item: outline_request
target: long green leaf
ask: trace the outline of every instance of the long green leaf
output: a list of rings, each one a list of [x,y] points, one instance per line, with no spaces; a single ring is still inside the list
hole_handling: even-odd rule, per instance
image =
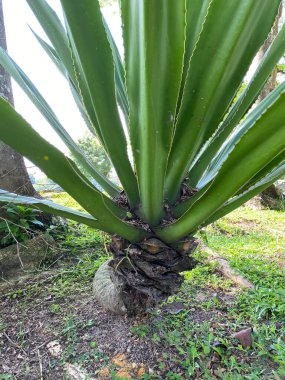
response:
[[[69,78],[66,68],[58,55],[55,49],[48,43],[42,38],[30,27],[30,29],[37,41],[49,57],[63,76],[66,77],[68,76]]]
[[[185,1],[169,0],[138,0],[134,1],[122,0],[121,5],[125,51],[126,80],[130,111],[130,134],[141,199],[141,214],[146,221],[152,224],[158,223],[162,216],[163,210],[164,188],[164,182],[166,167],[171,141],[183,67],[183,62],[185,31]]]
[[[178,194],[182,182],[187,172],[190,163],[203,145],[218,127],[226,113],[248,69],[253,58],[266,38],[272,26],[281,0],[233,0],[229,1],[219,0],[212,0],[202,30],[191,59],[176,127],[168,168],[166,187],[167,195],[170,201],[174,201]]]
[[[139,196],[136,178],[134,174],[128,157],[126,140],[117,107],[115,91],[114,66],[111,48],[106,33],[98,1],[90,0],[86,0],[81,2],[65,0],[61,0],[62,7],[64,12],[71,47],[73,51],[73,58],[81,76],[76,78],[80,81],[82,76],[84,81],[87,86],[94,110],[96,118],[104,145],[110,159],[114,167],[132,206],[139,204]],[[89,46],[93,46],[92,50]]]
[[[119,51],[110,30],[106,21],[103,15],[102,16],[103,22],[105,27],[108,39],[112,50],[115,68],[115,75],[116,91],[117,95],[118,103],[122,110],[124,114],[125,120],[127,123],[128,119],[128,104],[126,91],[125,84],[125,72],[124,68]]]
[[[82,116],[85,122],[91,133],[95,134],[95,130],[86,111],[86,109],[82,101],[81,95],[78,90],[69,73],[53,47],[51,46],[44,40],[31,28],[30,28],[33,34],[38,42],[61,73],[68,81],[71,89],[72,94]],[[106,30],[110,44],[112,48],[114,58],[115,66],[115,78],[117,93],[118,103],[122,110],[127,121],[128,117],[128,107],[127,100],[124,83],[124,69],[121,60],[119,52],[106,22],[103,17]]]
[[[195,187],[201,178],[207,167],[230,134],[235,126],[244,116],[256,100],[258,96],[272,72],[274,68],[284,53],[285,49],[285,24],[282,28],[272,43],[256,70],[251,80],[237,101],[232,108],[228,115],[219,128],[218,132],[214,135],[209,144],[194,166],[193,166],[188,175],[189,179],[189,185]]]
[[[234,195],[239,195],[246,192],[249,189],[253,187],[258,183],[268,176],[274,170],[285,162],[285,151],[283,151],[272,160],[261,170],[248,182]]]
[[[147,234],[122,221],[112,212],[117,208],[119,213],[120,210],[112,201],[90,185],[83,175],[79,174],[73,162],[62,153],[36,133],[28,123],[19,115],[15,111],[4,99],[0,98],[0,112],[1,116],[0,123],[0,139],[12,147],[21,154],[29,159],[47,175],[69,193],[86,211],[99,220],[103,230],[110,233],[115,233],[120,235],[133,242],[139,241]]]
[[[236,196],[247,192],[249,188],[254,188],[256,184],[263,180],[262,179],[267,177],[271,172],[285,161],[285,151],[283,151],[272,160],[263,168],[240,189],[238,191],[235,195]],[[206,193],[212,184],[213,179],[208,179],[206,185],[195,194],[185,201],[177,205],[173,210],[173,214],[176,218],[180,217],[194,205],[194,203],[198,202],[201,197]]]
[[[224,143],[220,150],[215,157],[213,157],[211,162],[209,166],[200,180],[197,185],[198,188],[202,188],[215,177],[223,163],[234,148],[236,144],[240,139],[252,126],[261,115],[279,98],[280,94],[285,91],[285,82],[283,82],[262,101],[246,118],[234,131]]]
[[[245,191],[237,196],[231,199],[227,202],[207,220],[205,221],[204,226],[214,222],[222,217],[240,206],[249,200],[256,195],[260,193],[280,178],[285,175],[285,161],[263,178]]]
[[[205,1],[197,0],[186,0],[186,33],[185,46],[184,61],[180,92],[177,110],[179,110],[186,80],[187,75],[189,67],[189,63],[195,47],[200,35],[208,10],[210,4],[212,0],[203,0]]]
[[[37,18],[40,24],[53,46],[56,52],[60,59],[63,63],[72,79],[75,83],[75,76],[73,68],[73,64],[71,54],[69,47],[68,38],[65,30],[59,18],[54,10],[49,5],[46,0],[26,0],[29,6]]]
[[[162,239],[167,242],[172,242],[183,237],[189,233],[192,233],[207,220],[229,199],[236,194],[238,190],[268,164],[275,157],[285,151],[285,92],[274,103],[239,140],[223,164],[207,192],[202,196],[200,200],[196,203],[175,222],[164,228],[159,228],[157,232]]]
[[[78,160],[81,164],[102,188],[113,197],[117,196],[119,192],[115,185],[95,168],[92,164],[84,155],[68,133],[61,124],[51,108],[31,81],[21,69],[4,50],[0,46],[0,63],[19,85],[37,108],[46,119],[71,152]]]
[[[58,57],[67,71],[68,75],[76,86],[76,80],[67,34],[57,15],[45,0],[27,0],[30,7],[39,21],[45,32],[52,44]],[[102,16],[106,30],[113,52],[115,63],[115,73],[119,104],[126,115],[128,109],[126,99],[126,95],[124,92],[124,82],[123,67],[121,62],[119,53],[110,31],[106,22]],[[55,56],[49,45],[36,34],[33,32],[39,42],[50,57],[54,61]],[[76,100],[78,105],[77,98]]]
[[[218,173],[222,165],[226,160],[229,155],[234,148],[236,144],[241,138],[267,110],[280,96],[285,90],[285,82],[281,84],[264,99],[248,116],[244,121],[234,132],[226,142],[220,152],[212,160],[212,162],[209,168],[196,186],[198,186],[198,192],[187,200],[181,203],[174,208],[173,213],[175,217],[180,217],[192,207],[208,190],[211,186],[216,174]],[[281,163],[285,160],[285,152],[283,152],[272,160],[261,170],[235,194],[244,193],[246,189],[253,186],[257,182],[259,181],[269,173]]]
[[[50,41],[58,57],[65,68],[66,72],[72,91],[75,96],[75,100],[78,105],[83,105],[84,110],[83,115],[87,114],[88,121],[87,125],[92,134],[96,132],[101,141],[105,148],[94,111],[87,85],[83,79],[81,79],[80,87],[78,81],[78,72],[77,74],[75,64],[69,44],[69,40],[65,29],[57,15],[47,2],[46,0],[27,0],[28,4],[39,22]],[[84,102],[82,98],[82,97],[84,97]],[[86,120],[85,115],[84,118]]]
[[[49,57],[63,76],[66,78],[69,83],[70,88],[74,99],[77,106],[86,125],[92,134],[96,134],[93,126],[88,115],[85,107],[82,101],[81,94],[79,93],[75,83],[74,83],[62,61],[60,59],[55,49],[51,46],[45,41],[35,32],[31,29],[32,32],[38,42]]]

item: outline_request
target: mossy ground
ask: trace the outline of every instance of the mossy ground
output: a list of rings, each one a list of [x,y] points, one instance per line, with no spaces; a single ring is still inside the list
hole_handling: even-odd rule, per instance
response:
[[[128,378],[157,379],[285,379],[285,213],[244,206],[201,232],[200,236],[209,247],[228,259],[233,268],[254,284],[255,289],[243,291],[218,274],[214,264],[207,263],[204,259],[205,253],[198,250],[196,254],[201,263],[192,271],[185,273],[185,282],[180,292],[159,308],[149,315],[130,319],[108,315],[92,299],[92,281],[95,271],[108,256],[106,249],[108,237],[101,232],[71,223],[67,230],[55,231],[58,243],[58,248],[37,274],[12,288],[7,285],[1,289],[0,339],[0,379],[42,379],[56,380],[73,378],[66,371],[66,363],[77,365],[87,374],[86,378],[98,379],[104,375],[108,379]],[[232,335],[248,326],[252,328],[252,347],[244,349]],[[46,345],[56,340],[63,350],[58,357],[52,356]],[[77,205],[64,194],[53,194],[53,199],[63,204]]]

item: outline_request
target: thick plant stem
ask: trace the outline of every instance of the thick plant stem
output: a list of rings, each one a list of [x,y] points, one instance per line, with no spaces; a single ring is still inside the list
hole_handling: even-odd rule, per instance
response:
[[[193,269],[196,265],[196,261],[191,255],[198,244],[194,239],[182,242],[177,245],[175,249],[166,245],[156,238],[151,238],[142,242],[141,244],[131,244],[121,238],[114,236],[110,245],[110,249],[113,254],[113,259],[108,263],[112,270],[113,282],[119,286],[119,292],[127,314],[132,315],[142,313],[152,307],[172,294],[178,291],[183,281],[183,277],[179,274],[184,271]],[[108,307],[104,302],[100,303]]]

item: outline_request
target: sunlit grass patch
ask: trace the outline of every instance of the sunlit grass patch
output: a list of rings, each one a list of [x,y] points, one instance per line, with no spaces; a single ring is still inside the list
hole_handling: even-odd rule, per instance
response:
[[[64,192],[46,192],[41,195],[46,199],[49,199],[63,206],[73,208],[77,210],[84,211],[84,210],[68,193]]]

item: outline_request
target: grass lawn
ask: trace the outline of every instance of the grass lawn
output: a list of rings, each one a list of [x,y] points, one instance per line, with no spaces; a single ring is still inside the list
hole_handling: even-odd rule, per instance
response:
[[[171,380],[198,379],[285,379],[285,213],[244,206],[202,231],[200,237],[211,249],[227,259],[233,268],[254,284],[254,290],[242,290],[220,275],[214,265],[204,260],[206,254],[200,249],[195,254],[200,263],[193,271],[185,273],[185,282],[180,292],[149,314],[135,318],[126,318],[110,315],[97,305],[92,296],[92,279],[96,270],[108,257],[107,248],[108,236],[98,231],[71,222],[68,229],[56,232],[58,246],[37,275],[11,287],[2,284],[0,300],[0,379],[76,379],[75,372],[80,368],[85,374],[85,379],[167,379]],[[233,334],[248,328],[252,329],[252,346],[244,349]],[[54,201],[66,205],[78,207],[65,193],[51,194]],[[57,355],[52,352],[51,345],[58,348]]]

